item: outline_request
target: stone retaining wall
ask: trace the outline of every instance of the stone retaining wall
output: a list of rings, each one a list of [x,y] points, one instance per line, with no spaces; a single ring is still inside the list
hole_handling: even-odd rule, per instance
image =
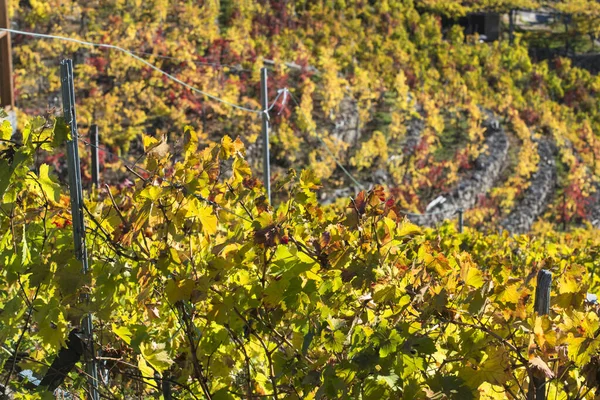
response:
[[[501,224],[502,228],[512,233],[523,233],[528,232],[535,221],[542,213],[548,205],[555,187],[556,177],[556,164],[555,159],[556,149],[553,143],[548,139],[542,139],[538,144],[538,152],[540,159],[538,166],[538,170],[533,175],[530,186],[526,191],[523,198],[507,217]]]
[[[589,220],[594,228],[600,229],[600,184],[595,186],[596,192],[592,195],[593,202],[590,208],[589,215]]]
[[[415,224],[429,226],[436,225],[444,220],[454,218],[458,209],[470,209],[476,204],[477,196],[490,190],[499,176],[505,163],[509,146],[508,137],[499,122],[491,113],[487,113],[487,117],[484,123],[486,130],[486,137],[485,144],[487,148],[476,160],[472,174],[467,178],[463,180],[452,190],[448,194],[444,195],[445,201],[433,207],[425,214],[420,215],[414,214],[408,214],[408,218]]]

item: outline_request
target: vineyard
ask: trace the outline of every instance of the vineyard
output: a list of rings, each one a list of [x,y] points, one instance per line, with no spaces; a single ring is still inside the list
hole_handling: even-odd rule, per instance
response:
[[[596,399],[600,394],[599,252],[600,202],[600,76],[574,66],[567,56],[534,63],[528,51],[535,34],[516,32],[488,44],[451,21],[477,11],[508,13],[516,9],[550,9],[570,17],[566,38],[589,37],[593,45],[600,34],[600,3],[593,1],[340,1],[99,1],[31,0],[9,2],[18,118],[16,133],[6,120],[0,126],[0,399],[143,399]],[[264,159],[261,123],[271,126],[270,157]],[[261,173],[266,163],[272,169],[268,192]],[[98,129],[100,144],[89,138]]]

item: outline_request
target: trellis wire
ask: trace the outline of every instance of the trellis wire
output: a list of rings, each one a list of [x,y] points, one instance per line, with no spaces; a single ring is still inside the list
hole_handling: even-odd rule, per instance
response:
[[[109,44],[95,43],[67,37],[29,32],[11,29],[0,28],[0,31],[4,31],[17,34],[41,38],[59,40],[71,42],[87,46],[111,49],[123,52],[133,58],[165,76],[169,79],[187,88],[192,91],[205,96],[213,100],[224,104],[234,108],[252,113],[260,114],[266,112],[263,110],[258,110],[245,107],[220,98],[216,96],[200,90],[184,82],[172,75],[128,50],[118,46]]]
[[[271,205],[271,193],[270,170],[269,132],[269,121],[268,112],[269,108],[268,101],[268,82],[267,69],[263,67],[261,70],[261,85],[260,89],[261,95],[261,108],[266,111],[262,115],[262,130],[263,152],[263,178],[264,184],[267,194],[267,199]],[[275,101],[276,101],[281,93],[279,93]]]
[[[200,90],[184,82],[140,57],[138,57],[135,53],[150,55],[150,54],[158,58],[177,59],[172,57],[156,55],[150,53],[131,51],[115,45],[90,42],[77,39],[54,35],[43,34],[10,29],[0,28],[1,31],[41,38],[67,41],[87,46],[105,48],[120,51],[139,61],[170,79],[191,90],[214,100],[240,110],[258,114],[263,114],[263,119],[269,120],[268,112],[272,110],[279,98],[283,95],[285,100],[288,94],[292,99],[296,105],[304,119],[309,120],[301,108],[297,99],[287,88],[278,90],[278,94],[270,107],[265,107],[261,110],[251,109],[228,101]],[[312,129],[313,133],[323,146],[328,154],[333,158],[336,164],[353,183],[362,190],[366,189],[343,165],[340,161],[330,149],[321,136],[315,129]],[[404,214],[416,216],[430,215],[434,215],[437,213],[429,213],[421,214],[402,211]],[[270,186],[270,182],[265,182],[265,187]],[[445,211],[439,211],[440,215]],[[452,215],[459,211],[455,210]],[[266,165],[270,164],[267,161]],[[208,65],[212,63],[205,63]],[[231,66],[226,67],[235,68]]]

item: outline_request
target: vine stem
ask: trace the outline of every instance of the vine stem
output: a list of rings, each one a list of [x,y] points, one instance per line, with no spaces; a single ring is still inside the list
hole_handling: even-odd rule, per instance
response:
[[[17,360],[17,355],[19,351],[20,346],[24,337],[25,333],[29,328],[30,323],[33,310],[33,303],[36,299],[39,291],[40,286],[37,286],[36,291],[31,302],[28,308],[28,313],[26,321],[24,326],[18,339],[16,344],[13,358],[10,370],[6,378],[4,385],[6,387],[8,387],[11,378],[16,366]]]
[[[250,325],[237,308],[234,307],[234,311],[250,330],[251,334],[255,336],[260,343],[264,350],[266,355],[269,366],[270,376],[271,383],[273,387],[273,397],[278,400],[278,394],[277,385],[272,357],[272,352],[269,351],[268,348],[262,338],[252,330]]]
[[[187,338],[188,338],[194,371],[196,378],[199,382],[201,387],[204,394],[208,400],[213,400],[206,382],[207,380],[204,374],[196,353],[197,347],[195,343],[193,330],[193,322],[188,314],[185,309],[183,303],[180,303],[177,308],[179,308],[182,315],[182,319],[185,325],[185,330]]]

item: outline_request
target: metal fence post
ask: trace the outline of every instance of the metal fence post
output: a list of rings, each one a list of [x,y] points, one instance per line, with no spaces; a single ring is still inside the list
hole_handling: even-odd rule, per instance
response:
[[[99,141],[98,126],[94,124],[90,129],[90,141],[91,163],[92,186],[95,186],[97,190],[99,187],[99,178],[100,174],[99,161]]]
[[[461,208],[459,209],[458,210],[458,219],[459,229],[459,233],[463,233],[464,224],[463,217],[464,210]]]
[[[267,68],[263,67],[261,70],[261,106],[263,111],[262,116],[262,128],[263,150],[263,175],[264,185],[266,189],[269,203],[271,203],[271,193],[270,170],[269,138],[269,128],[268,103],[268,92],[267,81],[268,77],[267,72]]]
[[[87,274],[89,270],[85,233],[85,224],[83,214],[83,193],[78,145],[78,133],[76,119],[72,60],[68,59],[61,61],[61,85],[64,117],[71,130],[71,139],[66,142],[68,162],[68,169],[72,217],[73,221],[73,233],[75,256],[82,264],[83,273]],[[82,327],[87,340],[87,344],[91,360],[86,360],[89,386],[89,399],[94,400],[99,400],[98,381],[98,373],[93,344],[93,328],[91,315],[89,314],[83,318]],[[85,295],[82,300],[87,301],[89,296]]]

